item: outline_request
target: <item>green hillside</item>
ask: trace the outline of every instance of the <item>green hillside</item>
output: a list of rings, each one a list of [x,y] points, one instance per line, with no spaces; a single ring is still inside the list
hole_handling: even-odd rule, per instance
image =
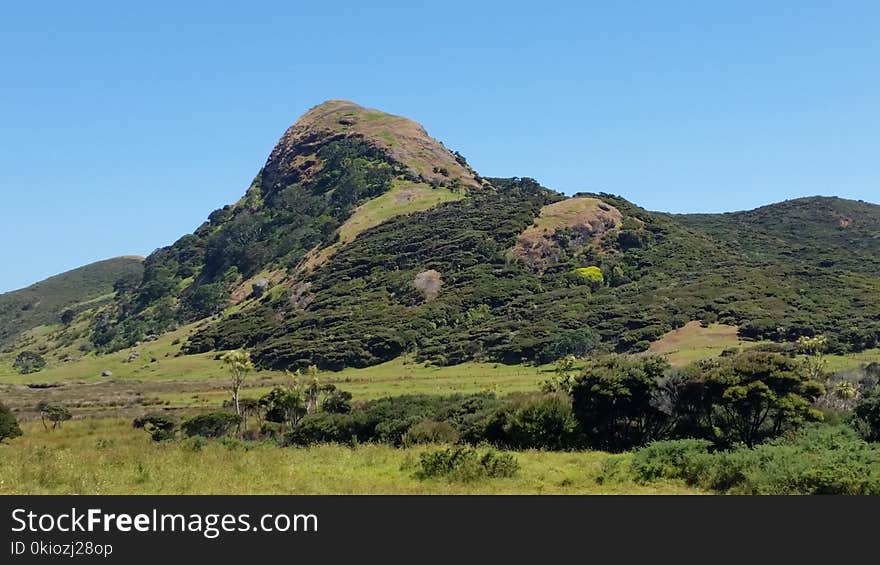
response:
[[[23,289],[6,293],[0,295],[0,344],[8,342],[23,332],[41,325],[59,323],[63,312],[69,310],[77,313],[109,301],[114,291],[114,284],[118,281],[131,281],[132,286],[138,284],[143,272],[142,258],[132,257],[121,257],[94,263],[54,276]]]
[[[791,200],[749,211],[719,214],[696,214],[675,216],[680,222],[697,229],[735,248],[757,263],[782,261],[802,265],[851,270],[876,275],[880,274],[880,205],[831,197],[811,197]]]
[[[831,198],[803,198],[745,212],[709,215],[674,215],[648,211],[611,193],[564,196],[528,178],[482,178],[463,157],[432,138],[415,121],[333,99],[310,110],[286,131],[240,201],[216,210],[192,233],[146,257],[142,283],[119,286],[116,296],[90,305],[89,315],[80,317],[75,337],[61,333],[54,338],[84,351],[115,352],[188,324],[201,322],[181,346],[189,354],[248,346],[263,369],[301,368],[314,364],[325,370],[373,366],[406,355],[441,367],[465,362],[548,363],[566,355],[586,356],[604,352],[640,353],[666,334],[696,321],[736,328],[739,339],[785,342],[816,334],[828,334],[831,353],[845,354],[876,348],[880,336],[880,206]],[[33,318],[27,327],[57,321],[59,307],[50,314]],[[23,303],[7,310],[21,317],[28,313]]]
[[[0,461],[0,493],[289,492],[537,493],[682,492],[879,494],[880,424],[880,206],[834,198],[805,198],[729,214],[680,215],[648,211],[618,195],[591,192],[566,196],[528,177],[484,178],[412,120],[335,99],[311,109],[286,131],[240,200],[213,211],[199,228],[142,260],[121,258],[90,265],[0,297],[0,401],[21,424],[6,436]]]

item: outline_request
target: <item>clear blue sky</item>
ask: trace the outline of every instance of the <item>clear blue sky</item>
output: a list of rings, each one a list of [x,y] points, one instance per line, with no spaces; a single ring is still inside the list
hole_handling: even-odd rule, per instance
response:
[[[584,190],[618,193],[647,208],[681,212],[745,209],[795,196],[823,194],[880,201],[880,2],[787,1],[503,2],[237,2],[237,7],[217,2],[83,2],[6,2],[0,10],[0,242],[0,293],[110,255],[147,254],[193,230],[213,209],[238,200],[285,128],[310,107],[328,98],[343,98],[415,119],[449,147],[461,151],[484,176],[533,176],[548,186],[568,193]]]

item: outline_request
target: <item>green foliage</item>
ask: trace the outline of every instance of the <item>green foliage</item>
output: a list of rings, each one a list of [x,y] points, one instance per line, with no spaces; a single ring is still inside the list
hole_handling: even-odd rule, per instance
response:
[[[143,283],[120,297],[106,324],[97,324],[94,342],[101,350],[110,351],[131,345],[143,332],[160,333],[174,324],[196,320],[216,313],[224,307],[235,285],[270,265],[284,269],[294,267],[313,247],[331,244],[336,229],[361,202],[390,190],[395,171],[385,155],[359,140],[349,138],[326,143],[319,148],[315,156],[323,165],[314,176],[304,180],[297,175],[273,175],[268,179],[259,174],[245,199],[260,197],[247,205],[230,207],[215,211],[195,233],[153,253],[145,261]],[[156,308],[163,303],[171,308]]]
[[[575,434],[576,424],[572,411],[572,405],[570,396],[560,393],[515,396],[507,401],[504,407],[496,412],[486,432],[486,440],[498,445],[513,449],[534,449],[557,450],[575,447],[577,439]]]
[[[674,425],[671,409],[660,401],[664,376],[669,367],[668,362],[658,357],[642,357],[610,356],[588,363],[582,375],[577,378],[571,389],[574,414],[589,445],[596,448],[614,451],[622,451],[665,436],[670,433]]]
[[[664,478],[675,479],[686,479],[693,476],[697,471],[693,468],[696,464],[694,459],[709,452],[712,442],[707,440],[697,439],[681,439],[675,440],[656,441],[636,451],[631,461],[631,468],[636,477],[644,481],[651,481]]]
[[[314,412],[303,417],[288,435],[287,443],[298,445],[307,445],[319,443],[350,443],[353,439],[359,443],[378,442],[401,446],[405,441],[405,437],[414,427],[426,421],[445,422],[454,428],[462,440],[478,442],[484,440],[491,415],[503,404],[494,395],[486,393],[481,394],[441,396],[431,395],[408,395],[383,398],[363,403],[347,413]]]
[[[38,353],[30,351],[21,351],[16,357],[13,363],[13,368],[17,370],[21,374],[28,374],[37,372],[44,368],[47,364],[44,358]]]
[[[413,425],[404,435],[402,443],[406,446],[421,444],[438,443],[448,443],[453,444],[457,442],[459,438],[459,434],[457,429],[452,424],[447,421],[424,420]]]
[[[778,441],[751,448],[744,447],[728,451],[709,452],[708,443],[697,440],[684,440],[654,444],[635,452],[632,461],[632,470],[638,479],[648,481],[660,478],[683,479],[690,484],[717,491],[747,494],[844,494],[849,495],[880,494],[880,449],[862,440],[848,426],[811,426]]]
[[[580,358],[589,356],[599,351],[600,347],[599,339],[589,327],[574,329],[566,329],[559,331],[557,335],[551,337],[547,344],[535,357],[535,362],[543,364],[562,359],[569,356]]]
[[[594,266],[590,266],[588,267],[580,267],[573,270],[572,273],[574,276],[572,280],[586,284],[594,288],[598,288],[604,284],[604,276],[600,267]]]
[[[275,387],[270,391],[259,399],[259,404],[265,411],[265,419],[269,422],[285,425],[295,426],[303,416],[307,415],[307,409],[302,394],[289,388]]]
[[[72,414],[67,408],[61,405],[51,404],[42,400],[36,405],[36,410],[40,415],[42,424],[45,430],[49,430],[48,422],[51,422],[53,430],[62,426],[63,422],[67,421],[72,419]]]
[[[143,429],[149,433],[153,441],[162,441],[169,440],[174,438],[177,424],[175,420],[167,415],[155,413],[151,413],[137,418],[133,420],[133,427],[137,429]]]
[[[419,469],[415,476],[421,479],[442,477],[452,481],[468,482],[488,478],[507,478],[515,476],[519,468],[519,464],[513,455],[492,450],[479,451],[471,447],[463,446],[455,446],[432,452],[425,452],[420,455]]]
[[[747,352],[705,367],[702,375],[688,387],[693,395],[690,406],[702,421],[705,428],[714,430],[718,438],[728,443],[743,443],[749,447],[779,435],[787,429],[812,421],[820,420],[823,416],[810,405],[825,390],[821,384],[811,380],[795,360],[775,353],[757,352]]]
[[[223,364],[229,372],[231,377],[231,387],[233,404],[236,414],[240,417],[242,413],[241,409],[239,396],[240,390],[247,376],[254,368],[251,358],[250,353],[244,350],[229,351],[222,355],[221,360]]]
[[[873,442],[880,442],[880,387],[876,387],[864,396],[855,407],[853,413],[854,420],[853,424],[865,440]]]
[[[0,442],[6,439],[13,439],[22,435],[22,432],[14,415],[8,407],[1,403],[0,404]]]
[[[226,412],[212,412],[192,417],[186,420],[182,423],[181,427],[187,436],[198,436],[206,438],[218,438],[228,434],[241,423],[242,418],[240,416]]]
[[[352,408],[351,402],[352,400],[352,395],[350,392],[342,390],[334,389],[326,395],[322,402],[321,407],[325,412],[343,414],[351,412]]]
[[[139,258],[116,258],[87,265],[49,278],[21,290],[0,294],[0,344],[5,344],[22,332],[41,325],[58,323],[63,312],[68,311],[76,314],[90,307],[97,307],[110,301],[114,288],[114,282],[122,278],[139,280],[143,271],[143,264]]]
[[[598,197],[619,209],[645,236],[643,244],[619,247],[614,241],[594,261],[607,284],[587,293],[582,285],[571,285],[570,276],[578,260],[537,275],[508,260],[507,253],[521,231],[530,226],[541,207],[560,198],[528,179],[491,179],[497,189],[402,218],[396,218],[367,231],[343,247],[307,279],[309,303],[304,309],[281,303],[282,323],[267,309],[242,312],[195,335],[188,350],[253,346],[258,364],[271,368],[304,367],[312,362],[326,369],[369,366],[412,351],[421,359],[445,366],[475,359],[517,363],[528,360],[544,363],[572,354],[583,356],[601,349],[635,353],[687,320],[702,319],[742,326],[743,336],[784,340],[828,332],[830,349],[845,344],[869,345],[879,326],[872,320],[870,290],[880,291],[880,283],[864,274],[814,273],[780,264],[759,264],[732,248],[683,228],[677,218],[646,212],[617,197],[601,193]],[[430,268],[443,273],[444,291],[429,302],[411,286],[416,274]],[[845,297],[855,294],[867,310],[854,311]]]

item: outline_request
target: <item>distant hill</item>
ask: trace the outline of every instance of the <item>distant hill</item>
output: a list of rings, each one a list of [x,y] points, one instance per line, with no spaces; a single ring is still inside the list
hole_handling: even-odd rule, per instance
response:
[[[114,283],[121,280],[128,281],[134,286],[139,284],[143,271],[143,259],[134,257],[120,257],[90,264],[49,278],[25,288],[0,295],[0,343],[4,343],[22,332],[40,325],[59,323],[62,312],[69,309],[76,312],[95,307],[110,300],[114,289]]]
[[[790,200],[749,211],[718,214],[697,214],[676,216],[679,221],[733,247],[754,260],[781,260],[795,262],[805,266],[816,265],[825,268],[839,267],[876,275],[880,274],[880,206],[862,201],[855,201],[832,197],[810,197]]]
[[[880,206],[834,198],[806,198],[731,214],[677,215],[647,211],[619,196],[604,193],[564,196],[527,177],[483,178],[459,155],[428,135],[415,121],[336,99],[310,109],[286,131],[240,200],[216,210],[192,233],[146,257],[142,282],[118,288],[116,296],[91,306],[77,330],[98,352],[111,352],[194,321],[197,330],[183,346],[185,354],[248,346],[262,367],[295,368],[314,364],[327,369],[373,365],[406,354],[441,366],[474,360],[516,363],[525,361],[548,362],[568,354],[586,355],[600,351],[641,352],[660,337],[695,320],[737,326],[740,338],[789,341],[804,335],[827,334],[833,351],[856,351],[877,346],[880,335]]]

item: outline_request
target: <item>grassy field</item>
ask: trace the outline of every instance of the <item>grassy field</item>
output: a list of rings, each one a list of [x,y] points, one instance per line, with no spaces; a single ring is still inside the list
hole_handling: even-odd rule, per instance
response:
[[[827,370],[832,372],[853,370],[872,363],[880,363],[880,348],[867,350],[859,353],[854,353],[843,355],[830,355],[826,356],[827,362]]]
[[[279,448],[274,445],[212,442],[199,448],[187,439],[158,444],[130,425],[132,417],[157,409],[186,413],[219,408],[230,398],[227,374],[215,354],[178,356],[180,345],[195,327],[188,326],[131,349],[104,356],[89,355],[63,363],[64,354],[49,356],[49,368],[32,375],[19,375],[10,367],[15,351],[0,355],[0,399],[17,413],[26,435],[0,445],[0,494],[25,493],[355,493],[364,494],[397,493],[451,494],[476,493],[575,494],[598,493],[696,493],[678,482],[634,483],[627,473],[608,472],[609,455],[596,452],[559,453],[530,451],[515,454],[522,468],[516,477],[464,483],[439,479],[421,480],[415,477],[419,454],[430,447],[399,449],[383,445],[363,445],[354,448],[328,445],[309,448]],[[553,374],[553,367],[483,363],[468,363],[451,367],[431,367],[403,357],[374,367],[320,373],[321,380],[353,393],[355,400],[419,393],[434,394],[493,391],[498,394],[534,390]],[[666,356],[675,367],[719,354],[725,349],[753,345],[737,339],[735,327],[714,325],[704,328],[693,322],[653,343],[650,353]],[[45,431],[33,407],[41,400],[66,405],[76,418],[58,431]],[[255,399],[288,378],[281,372],[256,372],[249,376],[241,396]],[[828,356],[828,369],[842,372],[880,360],[880,349],[847,356]],[[31,336],[33,344],[48,343],[58,329],[45,328]],[[134,350],[140,354],[133,362],[124,362]],[[100,377],[104,370],[112,371],[113,377]],[[613,460],[627,462],[627,454]]]
[[[522,452],[516,454],[521,470],[513,478],[487,479],[463,483],[440,479],[421,480],[415,477],[419,453],[432,447],[398,449],[382,445],[362,445],[354,448],[328,445],[309,448],[280,448],[262,443],[247,448],[213,441],[199,448],[189,441],[180,440],[158,444],[150,440],[144,431],[133,429],[128,420],[106,419],[68,422],[62,429],[46,432],[37,422],[24,425],[24,436],[0,445],[0,495],[25,493],[34,494],[214,494],[225,493],[250,494],[266,493],[293,494],[684,494],[699,492],[673,480],[639,485],[620,473],[609,473],[604,463],[610,456],[597,452]]]
[[[681,367],[702,359],[719,356],[724,349],[735,348],[742,348],[755,345],[755,342],[746,342],[740,339],[737,334],[737,327],[720,324],[712,324],[704,328],[699,321],[692,321],[681,328],[671,331],[652,343],[647,353],[663,356],[675,367]]]

